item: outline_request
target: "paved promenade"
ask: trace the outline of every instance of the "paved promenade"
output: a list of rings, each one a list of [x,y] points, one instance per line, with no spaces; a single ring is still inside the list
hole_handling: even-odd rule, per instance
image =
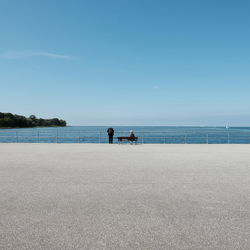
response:
[[[221,250],[250,249],[250,145],[135,145],[65,144],[0,144],[0,249],[8,250],[47,249],[65,250],[76,249],[160,249]]]

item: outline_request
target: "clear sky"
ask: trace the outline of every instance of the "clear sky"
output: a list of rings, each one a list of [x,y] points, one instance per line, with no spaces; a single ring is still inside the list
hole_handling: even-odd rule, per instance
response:
[[[26,115],[34,114],[44,118],[58,117],[65,120],[71,125],[225,125],[250,126],[250,0],[81,0],[42,0],[0,0],[0,111]]]

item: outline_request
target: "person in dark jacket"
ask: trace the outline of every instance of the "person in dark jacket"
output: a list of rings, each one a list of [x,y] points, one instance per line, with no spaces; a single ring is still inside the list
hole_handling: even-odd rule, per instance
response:
[[[109,144],[113,144],[113,143],[114,129],[112,128],[108,128],[107,132],[109,137]]]

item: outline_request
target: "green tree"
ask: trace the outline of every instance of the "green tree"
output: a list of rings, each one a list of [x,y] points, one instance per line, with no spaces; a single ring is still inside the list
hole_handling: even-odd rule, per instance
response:
[[[14,115],[10,113],[4,113],[0,112],[0,128],[7,127],[13,128],[18,127],[22,128],[27,127],[34,127],[41,126],[45,127],[54,126],[66,126],[66,121],[62,120],[57,119],[59,118],[46,119],[38,118],[34,115],[32,115],[27,118],[23,116],[17,115],[16,114]]]

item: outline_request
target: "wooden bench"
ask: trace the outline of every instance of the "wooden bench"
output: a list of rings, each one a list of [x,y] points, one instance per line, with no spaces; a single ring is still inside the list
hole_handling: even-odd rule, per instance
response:
[[[137,143],[138,137],[116,137],[118,138],[118,142],[121,143],[123,140],[132,142],[133,144],[133,142]]]

